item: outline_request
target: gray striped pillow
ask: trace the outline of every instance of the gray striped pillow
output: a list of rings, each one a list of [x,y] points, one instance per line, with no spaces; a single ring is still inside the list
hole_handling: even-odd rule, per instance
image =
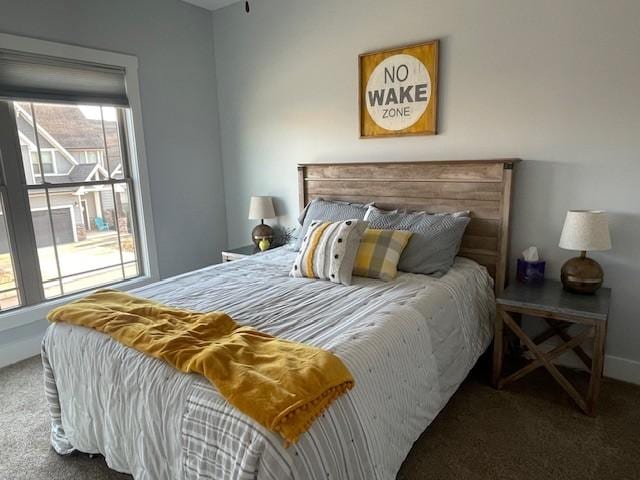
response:
[[[413,273],[441,276],[445,274],[451,267],[459,250],[465,230],[470,220],[467,212],[457,212],[453,214],[427,214],[423,212],[386,212],[370,207],[365,217],[371,228],[380,229],[394,229],[407,230],[414,233],[402,253],[398,265],[398,270]]]
[[[310,223],[309,227],[302,240],[301,248],[294,262],[290,276],[295,277],[317,278],[350,286],[355,261],[361,239],[368,223],[357,218],[338,222],[327,222],[315,221]]]
[[[311,223],[319,221],[337,221],[353,219],[362,220],[367,212],[367,209],[371,204],[366,205],[341,201],[327,200],[320,198],[315,198],[305,207],[298,220],[301,226],[298,230],[298,234],[294,246],[294,250],[299,250],[302,244],[302,242]]]

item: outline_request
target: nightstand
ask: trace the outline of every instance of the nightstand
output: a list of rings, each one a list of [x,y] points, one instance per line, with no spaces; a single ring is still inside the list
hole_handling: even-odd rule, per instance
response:
[[[222,262],[228,262],[244,258],[260,252],[260,248],[252,244],[241,247],[233,249],[227,249],[221,253],[222,257]]]
[[[594,416],[603,370],[605,345],[611,290],[607,288],[601,288],[593,295],[581,295],[565,292],[560,282],[546,280],[542,286],[528,286],[518,283],[511,284],[496,298],[497,308],[493,362],[493,382],[495,387],[499,389],[538,368],[544,366],[556,381],[586,414]],[[513,332],[535,358],[532,362],[506,377],[502,376],[505,326]],[[551,361],[569,350],[573,350],[580,360],[590,372],[590,380],[586,395],[581,394]],[[541,319],[549,328],[532,338],[523,331],[520,325],[521,314]],[[563,343],[549,351],[544,351],[539,345],[557,335]],[[588,340],[593,342],[593,352],[591,358],[580,345]],[[567,331],[569,327],[576,324],[583,326],[582,331],[572,337]]]

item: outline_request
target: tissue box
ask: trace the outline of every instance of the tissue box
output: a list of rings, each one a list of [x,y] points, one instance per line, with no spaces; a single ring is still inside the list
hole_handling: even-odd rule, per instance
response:
[[[518,257],[517,264],[517,278],[519,282],[529,285],[541,285],[544,281],[545,266],[546,262],[541,260],[540,261],[530,262]]]

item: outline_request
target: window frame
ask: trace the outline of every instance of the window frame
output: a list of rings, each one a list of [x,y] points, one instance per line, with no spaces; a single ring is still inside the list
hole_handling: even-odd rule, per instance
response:
[[[145,145],[138,74],[138,60],[135,56],[6,34],[0,33],[0,47],[37,54],[54,56],[86,62],[106,64],[124,68],[129,104],[129,115],[124,115],[127,135],[123,139],[123,145],[127,150],[129,159],[130,175],[135,188],[130,192],[132,205],[137,215],[137,232],[138,252],[142,269],[140,276],[114,284],[120,289],[127,290],[139,287],[160,280],[153,220],[148,170]],[[0,332],[43,320],[49,310],[87,294],[80,292],[61,297],[44,301],[35,305],[29,305],[6,311],[0,312]],[[10,241],[16,241],[11,232]],[[15,264],[20,260],[14,258]]]

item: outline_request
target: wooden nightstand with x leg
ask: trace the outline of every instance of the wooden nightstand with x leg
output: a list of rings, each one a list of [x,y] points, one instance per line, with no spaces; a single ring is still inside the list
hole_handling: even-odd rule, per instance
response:
[[[496,298],[497,308],[493,364],[493,382],[495,387],[499,389],[508,384],[523,377],[539,367],[545,367],[557,382],[586,414],[594,416],[604,365],[605,345],[611,289],[601,288],[593,295],[580,295],[566,292],[559,282],[546,280],[543,286],[532,287],[517,283],[512,284]],[[572,349],[590,372],[590,380],[586,395],[581,394],[576,388],[554,364],[553,360]],[[505,345],[505,327],[512,331],[520,341],[535,358],[527,365],[505,377],[502,374]],[[523,315],[532,316],[543,320],[549,328],[532,339],[521,327],[519,319]],[[557,335],[563,342],[553,349],[546,351],[541,348],[541,344]],[[593,351],[591,358],[580,345],[592,339]],[[581,332],[573,336],[567,330],[573,325],[579,325],[583,327]]]

